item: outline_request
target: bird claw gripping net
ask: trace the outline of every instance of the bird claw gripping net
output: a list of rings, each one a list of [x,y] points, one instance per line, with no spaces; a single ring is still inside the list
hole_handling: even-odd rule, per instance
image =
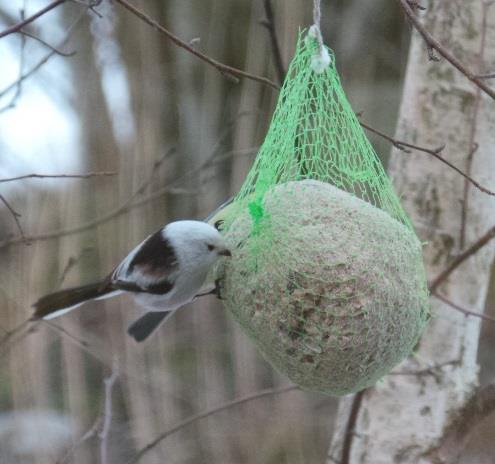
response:
[[[428,296],[420,244],[383,168],[350,106],[341,86],[333,54],[329,49],[326,70],[314,65],[321,51],[313,36],[302,31],[265,140],[239,193],[231,204],[221,213],[226,237],[233,249],[233,258],[216,271],[224,277],[224,303],[270,363],[302,388],[340,395],[358,391],[373,384],[412,351],[428,320]]]

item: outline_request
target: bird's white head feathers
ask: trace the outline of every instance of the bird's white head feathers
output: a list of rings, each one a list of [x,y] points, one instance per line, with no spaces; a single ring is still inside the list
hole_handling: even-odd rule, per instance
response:
[[[170,223],[162,230],[163,237],[170,242],[174,249],[180,262],[185,263],[193,267],[199,265],[210,267],[220,256],[231,256],[229,249],[225,240],[216,228],[205,222],[188,220],[183,220]]]

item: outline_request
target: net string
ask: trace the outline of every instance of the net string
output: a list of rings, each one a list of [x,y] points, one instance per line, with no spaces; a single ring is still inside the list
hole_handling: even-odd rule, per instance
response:
[[[328,51],[324,45],[322,36],[321,31],[321,0],[313,0],[313,24],[309,31],[309,35],[313,37],[316,41],[318,45],[318,52],[312,59],[311,66],[314,71],[319,74],[324,72],[328,67],[331,60]]]
[[[313,0],[313,22],[316,38],[318,42],[320,53],[322,53],[323,45],[323,40],[321,32],[321,0]]]

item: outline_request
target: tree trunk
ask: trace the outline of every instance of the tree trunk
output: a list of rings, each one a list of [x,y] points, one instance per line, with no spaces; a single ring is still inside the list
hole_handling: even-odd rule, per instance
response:
[[[360,394],[342,400],[327,463],[454,463],[460,450],[439,448],[445,433],[475,390],[478,380],[477,350],[481,319],[466,316],[432,296],[432,318],[415,355],[393,370],[396,375],[389,375],[374,387]],[[397,133],[397,139],[433,148],[447,144],[441,155],[492,190],[495,184],[495,103],[443,59],[439,62],[429,60],[424,40],[414,31],[412,39]],[[430,282],[461,251],[465,249],[495,224],[495,200],[468,185],[465,197],[465,179],[436,159],[424,153],[416,152],[409,154],[393,149],[389,170],[406,209],[412,218],[421,241],[425,242],[424,259]],[[495,7],[478,0],[437,0],[423,3],[428,8],[422,15],[426,29],[471,70],[480,74],[495,69]],[[471,310],[482,312],[486,297],[495,242],[467,260],[436,289],[436,293]]]

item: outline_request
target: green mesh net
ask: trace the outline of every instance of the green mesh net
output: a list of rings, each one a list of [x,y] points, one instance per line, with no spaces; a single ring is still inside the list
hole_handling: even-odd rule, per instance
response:
[[[410,354],[428,320],[428,297],[420,244],[383,168],[350,106],[341,86],[333,55],[330,51],[330,65],[324,70],[314,70],[313,60],[319,53],[318,42],[302,31],[266,138],[242,187],[232,204],[212,220],[223,219],[225,234],[233,249],[233,258],[217,270],[224,278],[224,303],[271,364],[301,387],[338,395],[354,392],[373,384],[396,364]]]

